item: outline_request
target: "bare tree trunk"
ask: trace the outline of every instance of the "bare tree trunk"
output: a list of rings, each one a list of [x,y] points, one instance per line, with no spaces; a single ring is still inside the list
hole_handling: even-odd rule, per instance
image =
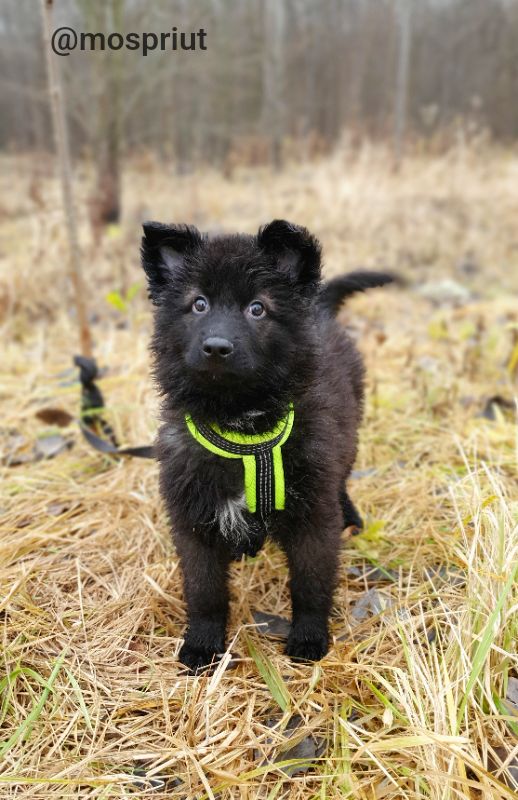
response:
[[[120,101],[121,103],[122,59],[108,55],[106,62],[107,76],[104,114],[105,114],[106,135],[104,159],[100,159],[99,184],[107,190],[106,205],[104,212],[104,224],[118,223],[120,216],[121,188],[120,184],[121,136]],[[123,22],[124,0],[112,0],[109,9],[109,23],[113,31],[122,31]],[[106,183],[106,176],[109,176],[109,188]]]
[[[122,59],[107,50],[98,62],[100,93],[98,107],[98,115],[97,140],[95,144],[95,152],[97,164],[97,177],[95,193],[91,199],[91,219],[94,237],[99,242],[105,226],[118,223],[120,216],[120,183],[121,130],[120,113]],[[116,31],[122,30],[124,0],[111,0],[102,4],[93,4],[93,17],[96,21],[94,30],[110,29]]]
[[[56,58],[52,52],[50,44],[52,21],[53,0],[41,0],[45,52],[47,64],[48,82],[51,101],[55,143],[60,166],[63,203],[70,251],[69,272],[73,288],[75,305],[79,324],[81,354],[90,358],[92,354],[92,341],[87,316],[85,300],[86,294],[82,274],[75,208],[74,204],[67,125],[64,113],[60,81]]]
[[[265,41],[263,56],[263,123],[271,132],[272,161],[276,169],[281,169],[283,160],[282,146],[284,131],[284,121],[282,113],[283,89],[283,56],[284,10],[283,4],[275,0],[265,0],[263,11],[264,17],[264,37]]]
[[[398,35],[398,56],[394,113],[394,150],[395,164],[398,168],[403,157],[407,118],[409,72],[410,56],[412,0],[398,0],[397,13]]]

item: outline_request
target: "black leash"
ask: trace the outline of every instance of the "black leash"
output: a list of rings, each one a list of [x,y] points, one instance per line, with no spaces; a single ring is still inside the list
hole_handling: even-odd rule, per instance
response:
[[[96,450],[103,453],[113,455],[125,455],[143,458],[155,458],[154,446],[119,447],[115,434],[111,426],[103,419],[102,415],[105,405],[102,393],[95,381],[99,374],[97,364],[94,359],[81,356],[74,356],[74,363],[79,369],[79,377],[81,384],[81,415],[80,428],[83,435],[90,445]]]

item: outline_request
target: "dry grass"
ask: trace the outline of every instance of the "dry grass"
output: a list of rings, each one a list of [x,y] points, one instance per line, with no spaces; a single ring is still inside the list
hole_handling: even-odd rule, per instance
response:
[[[518,762],[518,710],[503,702],[510,678],[518,678],[516,566],[518,562],[517,431],[514,412],[497,409],[494,421],[478,416],[489,396],[512,398],[516,388],[509,366],[516,343],[518,267],[518,159],[504,152],[459,150],[439,160],[410,159],[397,177],[382,150],[365,148],[361,153],[339,152],[330,160],[277,175],[245,171],[230,183],[211,173],[177,178],[150,162],[127,169],[123,229],[93,253],[85,220],[82,227],[97,359],[110,368],[102,384],[122,440],[147,443],[156,427],[156,401],[148,375],[149,310],[142,289],[122,312],[105,301],[106,294],[140,281],[137,249],[139,217],[193,221],[204,227],[252,229],[275,215],[306,223],[323,238],[328,273],[379,264],[404,271],[410,282],[408,289],[379,292],[354,300],[341,317],[359,339],[369,369],[369,402],[352,494],[368,521],[364,535],[344,540],[341,578],[333,617],[334,648],[319,665],[295,666],[282,654],[280,645],[253,628],[253,611],[289,614],[286,567],[271,545],[257,558],[232,568],[233,600],[230,639],[236,667],[210,676],[184,677],[176,661],[184,618],[179,572],[157,493],[156,468],[153,462],[108,460],[87,448],[73,425],[63,432],[75,446],[53,459],[2,468],[2,533],[0,541],[0,617],[3,649],[0,679],[0,798],[78,797],[295,798],[512,798],[510,771]],[[32,160],[14,159],[3,163],[0,280],[3,352],[1,365],[4,451],[13,445],[13,431],[30,443],[50,430],[34,414],[47,405],[77,413],[78,389],[68,373],[77,338],[64,275],[65,247],[56,183],[43,173],[29,196]],[[417,292],[422,283],[450,276],[475,294],[459,307],[435,306]],[[316,757],[288,778],[278,764],[298,741],[310,746],[316,741]],[[369,588],[379,607],[356,625],[351,611]],[[86,168],[77,176],[81,200],[86,197],[90,176]],[[287,725],[295,714],[301,719],[287,744]]]

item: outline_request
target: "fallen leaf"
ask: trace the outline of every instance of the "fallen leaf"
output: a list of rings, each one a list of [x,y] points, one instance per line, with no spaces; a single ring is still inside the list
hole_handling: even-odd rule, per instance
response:
[[[26,463],[34,460],[34,454],[32,449],[29,445],[29,441],[22,435],[14,431],[9,433],[5,440],[5,443],[2,449],[3,451],[1,460],[8,466],[15,466]]]
[[[376,474],[378,471],[376,468],[372,467],[361,470],[353,470],[350,475],[350,479],[360,479],[365,477],[369,477]]]
[[[73,442],[58,434],[52,435],[40,438],[36,442],[34,448],[34,454],[37,459],[49,459],[54,457],[73,446]]]
[[[513,789],[518,789],[518,756],[516,747],[508,749],[504,747],[492,747],[493,752],[488,753],[488,769],[495,774],[507,786]],[[502,767],[505,763],[505,768]]]
[[[166,785],[166,781],[162,778],[158,776],[151,777],[147,777],[147,773],[145,769],[141,767],[137,767],[133,769],[133,774],[140,779],[134,781],[134,785],[139,788],[148,791],[163,790]]]
[[[456,281],[451,279],[442,279],[444,280],[429,282],[424,284],[417,289],[418,294],[424,297],[437,306],[460,306],[466,304],[472,299],[472,295],[468,288]]]
[[[253,611],[253,618],[258,627],[258,631],[264,635],[282,639],[287,639],[290,628],[290,621],[286,618],[280,616],[259,611]]]
[[[357,625],[368,618],[379,614],[394,604],[393,600],[384,596],[376,588],[371,588],[360,596],[360,597],[353,605],[351,612],[351,618]]]
[[[25,437],[15,434],[9,437],[5,449],[5,453],[1,456],[1,461],[10,467],[22,465],[44,459],[52,458],[67,449],[73,447],[74,442],[58,434],[54,434],[38,438],[33,446]]]
[[[518,678],[510,677],[508,680],[508,684],[506,696],[506,701],[507,701],[518,710]]]
[[[59,516],[63,513],[67,511],[69,507],[67,504],[56,502],[47,504],[45,509],[49,515],[54,516]]]
[[[63,409],[51,407],[47,407],[39,410],[36,413],[36,417],[48,425],[55,425],[59,427],[66,427],[74,420],[73,416]]]
[[[475,274],[480,271],[480,264],[476,260],[473,254],[466,254],[456,265],[456,270],[460,272],[470,276]]]
[[[438,633],[437,628],[434,627],[426,629],[426,636],[428,643],[432,644],[436,641]]]
[[[128,655],[125,660],[126,664],[133,664],[139,662],[139,654],[143,654],[147,651],[147,647],[143,641],[139,639],[134,639],[129,643],[128,648]]]
[[[475,397],[471,395],[460,396],[459,401],[460,405],[464,408],[468,408],[472,406],[477,402]]]
[[[499,395],[496,395],[488,398],[482,411],[476,416],[493,421],[497,420],[498,416],[497,408],[500,413],[507,411],[514,411],[515,407],[513,402]]]
[[[261,763],[280,763],[297,759],[302,763],[283,766],[279,768],[289,777],[307,772],[312,766],[311,761],[321,756],[328,745],[325,740],[317,742],[311,734],[307,735],[291,747],[287,747],[291,738],[295,736],[303,721],[302,717],[298,714],[294,714],[289,720],[285,729],[286,740],[285,745],[278,748],[273,759],[267,758]],[[267,726],[272,728],[278,724],[279,718],[275,717],[267,720]],[[260,758],[260,751],[256,749],[253,754],[255,759]],[[273,744],[273,737],[267,737],[266,744]]]
[[[421,369],[421,370],[430,373],[436,373],[440,370],[441,365],[439,360],[433,357],[426,355],[424,355],[417,360],[415,365]]]
[[[432,566],[424,568],[424,576],[432,583],[435,581],[441,581],[446,582],[455,587],[464,585],[466,581],[466,577],[464,573],[456,567],[448,566],[432,565]]]
[[[382,582],[397,582],[399,578],[399,573],[397,570],[379,567],[375,567],[371,565],[365,564],[361,566],[351,566],[346,569],[346,574],[353,578],[361,578],[368,584]]]
[[[317,748],[316,743],[312,736],[307,736],[291,748],[278,754],[274,760],[274,764],[295,759],[299,759],[304,763],[282,766],[280,767],[281,771],[290,777],[296,774],[302,774],[307,772],[312,765],[311,763],[317,756]]]

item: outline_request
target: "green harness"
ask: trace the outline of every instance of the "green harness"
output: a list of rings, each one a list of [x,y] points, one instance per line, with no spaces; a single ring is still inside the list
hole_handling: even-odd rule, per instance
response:
[[[194,420],[192,416],[186,415],[186,424],[193,437],[204,447],[217,455],[228,458],[241,458],[243,462],[245,497],[248,510],[253,513],[258,512],[263,520],[267,519],[272,510],[285,510],[285,487],[282,454],[281,448],[288,438],[293,427],[294,415],[293,405],[291,403],[288,414],[278,422],[274,429],[263,434],[251,435],[227,431],[223,432],[217,425],[210,425]]]

